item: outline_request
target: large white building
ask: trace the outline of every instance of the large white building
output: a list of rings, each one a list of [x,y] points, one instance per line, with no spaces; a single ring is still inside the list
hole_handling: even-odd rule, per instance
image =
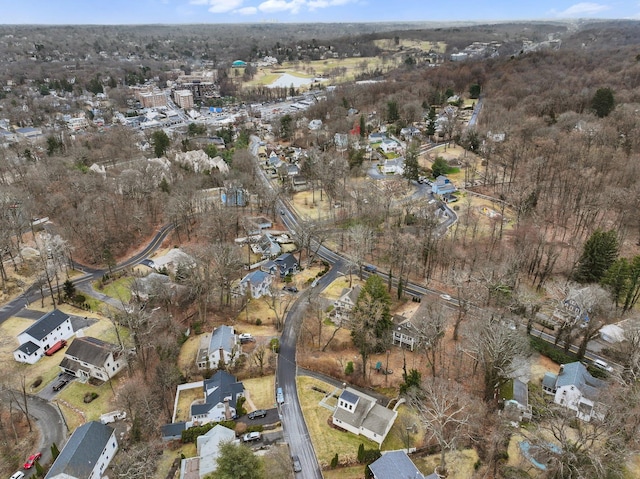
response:
[[[15,361],[31,364],[35,363],[44,356],[47,350],[60,340],[68,340],[74,333],[69,315],[68,315],[57,309],[43,316],[28,328],[19,334],[17,338],[20,345],[14,352]]]

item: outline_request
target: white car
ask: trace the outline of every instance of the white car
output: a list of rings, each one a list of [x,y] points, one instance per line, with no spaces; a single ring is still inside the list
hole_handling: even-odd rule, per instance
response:
[[[446,294],[441,294],[440,296],[443,300],[450,301],[452,300],[452,297],[450,295]]]
[[[613,367],[609,365],[604,361],[600,359],[597,359],[593,361],[593,365],[598,368],[604,370],[608,372],[613,372]]]
[[[259,432],[249,432],[251,433],[244,434],[242,440],[243,438],[243,442],[250,442],[257,441],[261,439],[261,433]]]
[[[17,471],[9,478],[12,479],[23,479],[25,476],[25,474],[21,471]]]

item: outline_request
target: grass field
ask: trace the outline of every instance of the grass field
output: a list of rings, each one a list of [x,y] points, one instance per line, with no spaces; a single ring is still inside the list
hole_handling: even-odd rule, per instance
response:
[[[275,401],[275,375],[270,375],[257,378],[246,379],[242,380],[245,390],[249,391],[251,400],[256,408],[257,409],[269,409],[274,407]]]
[[[114,281],[107,284],[101,291],[106,295],[119,300],[126,304],[130,301],[131,295],[131,285],[134,279],[126,277]]]
[[[73,381],[58,394],[57,398],[72,406],[74,410],[83,411],[86,421],[98,420],[100,415],[111,410],[115,408],[111,402],[114,396],[114,392],[108,382],[106,382],[99,386],[94,386],[88,383],[81,383],[77,381]],[[99,396],[89,403],[84,403],[84,397],[86,393],[91,393],[96,392]],[[112,379],[113,385],[113,389],[117,390],[118,378]]]
[[[318,403],[323,398],[323,394],[310,388],[314,386],[326,391],[331,391],[335,388],[322,381],[308,377],[297,377],[298,393],[302,409],[316,454],[322,467],[327,467],[333,456],[338,452],[340,460],[349,459],[356,459],[358,448],[361,443],[368,449],[377,449],[378,445],[368,439],[335,429],[329,426],[327,422],[331,415],[331,411],[322,407]]]

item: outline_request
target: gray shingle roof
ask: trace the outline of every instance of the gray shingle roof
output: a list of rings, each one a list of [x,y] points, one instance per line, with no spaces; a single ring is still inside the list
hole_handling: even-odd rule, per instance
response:
[[[68,319],[70,316],[57,309],[56,309],[43,316],[23,332],[28,334],[35,339],[39,341],[45,337]]]
[[[376,479],[424,479],[424,477],[404,451],[391,451],[384,454],[378,459],[368,466]]]
[[[236,377],[224,371],[219,371],[211,378],[204,381],[204,391],[213,390],[205,399],[205,404],[195,404],[191,406],[191,415],[195,416],[208,413],[215,405],[223,402],[226,397],[230,397],[229,406],[236,409],[238,395],[244,392],[244,387],[242,383],[237,381]]]
[[[235,343],[235,337],[233,328],[229,326],[224,325],[219,327],[214,330],[210,339],[209,348],[210,353],[217,350],[222,349],[227,352],[231,352]]]
[[[595,378],[590,374],[582,363],[578,362],[573,362],[562,366],[556,381],[556,389],[565,386],[574,386],[580,391],[582,395],[593,400],[598,394],[598,388],[604,386],[605,382]]]
[[[105,342],[99,339],[91,337],[82,337],[80,338],[76,338],[68,347],[64,355],[92,365],[102,367],[110,354],[117,347],[110,343]]]
[[[340,400],[341,399],[352,404],[356,404],[359,398],[355,393],[354,395],[351,391],[344,390],[340,396]]]
[[[92,421],[78,427],[74,432],[47,474],[45,479],[51,478],[61,474],[66,474],[71,477],[80,478],[89,478],[92,471],[109,441],[114,429],[97,421]]]
[[[27,341],[27,342],[20,345],[17,349],[29,356],[30,355],[34,354],[40,347],[36,344],[31,341]]]

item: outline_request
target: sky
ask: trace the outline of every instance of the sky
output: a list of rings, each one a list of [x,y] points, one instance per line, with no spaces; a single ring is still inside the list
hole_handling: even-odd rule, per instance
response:
[[[543,20],[580,18],[595,19],[640,19],[640,0],[565,1],[561,0],[406,0],[21,0],[0,0],[0,24],[158,24],[211,23],[314,22],[378,22],[401,21],[476,21]]]

